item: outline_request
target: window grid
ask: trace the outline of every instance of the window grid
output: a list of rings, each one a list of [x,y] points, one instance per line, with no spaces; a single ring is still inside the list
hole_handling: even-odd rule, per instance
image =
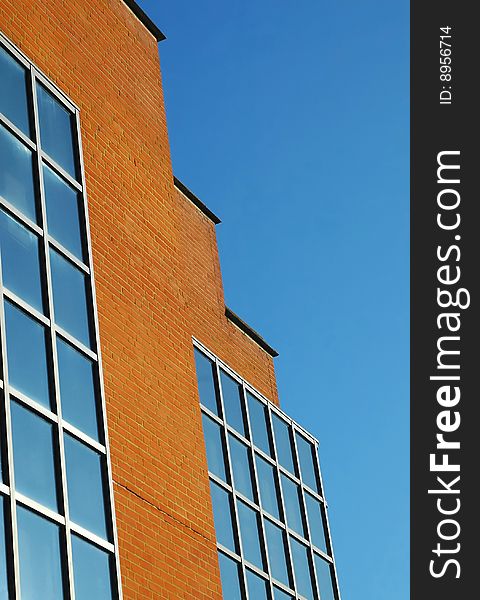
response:
[[[208,473],[211,480],[232,495],[232,517],[234,528],[234,533],[240,554],[217,543],[218,550],[233,559],[240,565],[242,576],[241,587],[243,596],[249,600],[246,582],[247,568],[268,583],[269,598],[273,598],[274,589],[278,588],[298,600],[305,600],[297,591],[290,539],[294,539],[307,547],[314,597],[321,600],[321,592],[319,588],[314,557],[319,556],[330,565],[332,573],[332,584],[336,600],[340,600],[340,596],[329,527],[327,510],[328,506],[323,496],[323,484],[318,454],[318,441],[233,371],[197,340],[193,338],[194,348],[213,362],[215,377],[214,386],[218,395],[220,415],[215,414],[201,402],[201,411],[220,426],[224,444],[228,483],[210,471]],[[244,558],[237,505],[239,500],[260,514],[260,540],[266,566],[265,572]],[[266,520],[272,523],[285,533],[287,566],[294,587],[287,586],[273,577],[267,549],[265,525]],[[229,438],[229,434],[246,445],[251,457],[251,471],[255,502],[236,489],[233,474]],[[241,398],[246,424],[246,437],[227,424],[223,393],[220,378],[221,369],[233,378],[241,387]],[[262,505],[255,454],[274,467],[276,489],[280,508],[280,520],[266,511]],[[247,392],[262,403],[267,409],[267,427],[273,449],[273,458],[258,447],[253,442],[251,417],[246,396]],[[300,486],[300,507],[307,538],[303,537],[289,527],[286,521],[286,507],[281,481],[282,474]],[[280,417],[288,424],[294,459],[296,474],[292,473],[279,464],[278,455],[272,420],[273,414]],[[302,479],[296,437],[298,433],[314,446],[313,456],[316,475],[321,493],[308,486]],[[306,504],[307,493],[320,503],[327,550],[327,554],[312,542],[311,531]]]
[[[0,445],[3,480],[0,484],[0,502],[4,496],[10,499],[9,523],[10,529],[6,534],[12,567],[12,587],[16,600],[21,600],[17,515],[17,507],[23,506],[43,517],[62,526],[62,562],[64,570],[66,597],[75,600],[72,548],[72,533],[109,553],[115,560],[115,573],[111,573],[113,598],[122,599],[117,535],[113,502],[113,485],[106,422],[106,412],[98,331],[98,321],[93,271],[87,200],[78,108],[70,102],[56,86],[43,76],[29,60],[0,33],[0,51],[6,50],[26,70],[31,140],[0,111],[0,125],[32,151],[35,199],[37,210],[37,224],[1,195],[0,208],[12,216],[29,231],[38,236],[41,286],[44,299],[45,315],[4,286],[0,253],[0,304],[1,358],[0,387],[1,391],[0,422]],[[33,411],[33,414],[52,424],[55,437],[54,462],[55,478],[60,488],[58,514],[16,490],[11,412],[10,408],[13,401]],[[55,412],[11,386],[8,377],[5,308],[6,300],[46,328],[48,375]],[[66,462],[64,443],[65,431],[99,455],[104,466],[103,482],[109,539],[104,539],[70,520]],[[101,438],[96,440],[63,419],[60,395],[59,366],[57,352],[57,339],[67,341],[78,353],[92,360],[97,373],[95,379],[98,395]],[[86,346],[57,324],[55,318],[50,252],[51,247],[87,277],[87,316],[91,331],[92,349]],[[80,218],[83,222],[82,239],[84,263],[48,233],[43,165],[47,165],[63,180],[80,193]],[[78,181],[72,177],[41,148],[41,142],[37,94],[37,84],[42,85],[58,103],[69,111],[71,116],[75,160],[79,166]]]

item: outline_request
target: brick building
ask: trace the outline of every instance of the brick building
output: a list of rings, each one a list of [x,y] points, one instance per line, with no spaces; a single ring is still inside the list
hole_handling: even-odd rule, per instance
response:
[[[339,600],[316,450],[317,442],[279,410],[273,360],[277,353],[225,305],[215,234],[219,219],[172,174],[157,43],[165,37],[132,0],[0,0],[0,319],[1,339],[0,388],[0,600],[52,600],[72,598],[79,600],[178,598],[213,599],[313,598]]]

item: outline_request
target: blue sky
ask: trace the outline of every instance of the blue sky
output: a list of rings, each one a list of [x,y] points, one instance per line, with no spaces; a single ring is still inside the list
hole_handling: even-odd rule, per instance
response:
[[[405,600],[408,596],[408,472],[409,460],[408,397],[409,291],[408,287],[409,183],[408,179],[409,81],[409,17],[407,0],[332,0],[229,0],[144,0],[139,2],[168,37],[160,46],[174,172],[223,220],[218,233],[227,304],[262,334],[281,353],[276,363],[282,408],[320,439],[323,471],[343,600]]]

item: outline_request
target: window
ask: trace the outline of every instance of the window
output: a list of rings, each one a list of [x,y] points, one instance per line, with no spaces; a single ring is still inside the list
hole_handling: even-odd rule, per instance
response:
[[[0,478],[0,600],[13,600],[21,586],[21,598],[95,600],[118,600],[120,595],[117,553],[112,502],[110,464],[106,446],[106,434],[93,293],[93,280],[84,182],[79,147],[78,109],[40,74],[34,66],[0,34],[0,331],[2,352],[0,374],[2,428]],[[19,567],[16,580],[15,562]]]
[[[294,598],[313,600],[337,600],[333,559],[331,555],[325,503],[320,491],[320,474],[317,453],[317,442],[276,407],[265,399],[199,343],[193,343],[211,493],[213,515],[216,532],[222,585],[226,599],[251,600],[290,600]]]

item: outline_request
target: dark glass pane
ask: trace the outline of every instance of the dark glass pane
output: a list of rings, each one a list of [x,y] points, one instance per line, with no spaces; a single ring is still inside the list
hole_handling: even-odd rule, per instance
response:
[[[61,402],[63,418],[68,422],[96,440],[99,440],[99,428],[97,412],[97,398],[95,380],[95,371],[96,367],[93,362],[60,338],[57,338],[57,345]]]
[[[203,405],[215,414],[219,415],[217,394],[215,388],[214,377],[215,366],[205,355],[195,348],[194,352],[197,378],[200,401]]]
[[[31,232],[12,217],[0,209],[0,245],[2,264],[3,283],[7,288],[39,311],[43,312],[43,304],[40,269],[39,237]]]
[[[328,553],[324,526],[324,522],[322,517],[323,509],[320,503],[314,498],[310,494],[306,493],[305,495],[311,540],[313,544],[326,553]]]
[[[224,599],[233,600],[242,600],[242,597],[240,585],[240,569],[238,563],[219,552],[218,554],[223,594]]]
[[[4,506],[5,501],[0,494],[0,600],[8,600],[10,596],[9,595],[8,582],[9,582],[7,566],[6,530],[6,516]]]
[[[21,581],[22,599],[29,600],[61,600],[65,597],[63,587],[60,533],[59,526],[19,506],[17,511],[20,576]]]
[[[113,558],[108,553],[76,536],[72,535],[72,542],[73,564],[74,574],[75,596],[76,600],[113,600],[114,596],[112,589],[112,574],[111,570]]]
[[[50,235],[81,260],[83,260],[83,252],[80,204],[81,200],[80,194],[69,185],[60,177],[53,172],[48,166],[44,165],[43,169],[46,206],[48,230]]]
[[[257,472],[260,491],[260,495],[262,504],[262,508],[278,519],[280,519],[279,501],[277,487],[275,481],[275,473],[276,469],[266,461],[257,455],[256,458]]]
[[[55,318],[57,324],[89,348],[91,344],[90,331],[90,322],[88,313],[87,286],[87,278],[85,274],[54,250],[50,250]]]
[[[253,501],[255,500],[254,495],[252,477],[253,477],[250,459],[250,452],[246,445],[239,441],[229,433],[230,452],[233,474],[233,478],[236,490]]]
[[[53,426],[44,419],[15,402],[11,403],[15,476],[16,490],[52,510],[58,511],[58,502],[56,488],[54,452],[54,435]]]
[[[284,531],[266,519],[264,521],[268,553],[271,572],[273,578],[285,585],[289,586],[291,582],[289,572],[287,565],[286,540]]]
[[[107,539],[107,525],[105,505],[106,497],[106,491],[104,487],[104,468],[102,456],[82,443],[68,435],[64,434],[68,495],[71,521],[103,538]]]
[[[33,221],[36,221],[36,210],[34,185],[32,152],[21,142],[0,125],[0,196],[5,199]]]
[[[0,87],[0,111],[24,133],[29,137],[30,131],[28,111],[27,88],[27,74],[26,69],[3,48],[0,46],[0,80],[2,83]]]
[[[265,568],[261,549],[260,536],[259,513],[249,507],[241,501],[237,501],[238,514],[243,554],[244,559],[261,569]]]
[[[50,409],[49,385],[46,346],[46,335],[45,327],[6,301],[5,307],[7,342],[7,356],[10,385],[19,391]]]
[[[264,579],[258,576],[251,571],[247,570],[247,586],[250,600],[267,600],[269,599],[267,583]]]
[[[277,588],[274,588],[274,600],[293,600],[293,596]]]
[[[228,424],[245,437],[246,435],[243,411],[241,393],[241,386],[232,378],[224,372],[220,370],[220,377],[225,414],[225,418]]]
[[[208,467],[209,471],[210,471],[225,481],[228,481],[226,476],[224,446],[220,426],[207,416],[202,413],[202,419],[206,448]]]
[[[309,600],[314,600],[314,594],[312,584],[312,577],[308,557],[308,548],[291,537],[290,539],[292,556],[295,578],[297,592]]]
[[[233,551],[237,551],[237,545],[235,540],[232,519],[232,510],[230,494],[211,480],[210,485],[212,501],[217,542],[229,549]]]
[[[267,454],[272,456],[272,451],[270,438],[268,430],[267,413],[267,409],[265,405],[247,392],[247,397],[250,420],[252,439],[255,445]]]
[[[290,434],[290,428],[288,424],[275,414],[272,414],[272,420],[275,437],[275,441],[278,461],[284,468],[295,474],[296,474],[294,464]]]
[[[40,136],[42,149],[52,158],[69,174],[73,177],[76,177],[76,164],[74,147],[74,122],[73,115],[65,108],[41,85],[37,85],[37,90],[40,130]]]
[[[332,570],[330,565],[323,559],[319,556],[315,554],[315,563],[318,586],[320,592],[321,600],[335,600],[335,596],[333,588],[332,577]]]
[[[305,536],[305,531],[302,517],[301,502],[301,492],[299,486],[284,475],[282,473],[281,478],[282,486],[285,508],[288,527],[303,536]]]
[[[297,447],[302,481],[312,489],[315,491],[320,492],[319,488],[315,465],[314,464],[314,454],[315,450],[312,444],[300,435],[298,433],[296,436]]]

